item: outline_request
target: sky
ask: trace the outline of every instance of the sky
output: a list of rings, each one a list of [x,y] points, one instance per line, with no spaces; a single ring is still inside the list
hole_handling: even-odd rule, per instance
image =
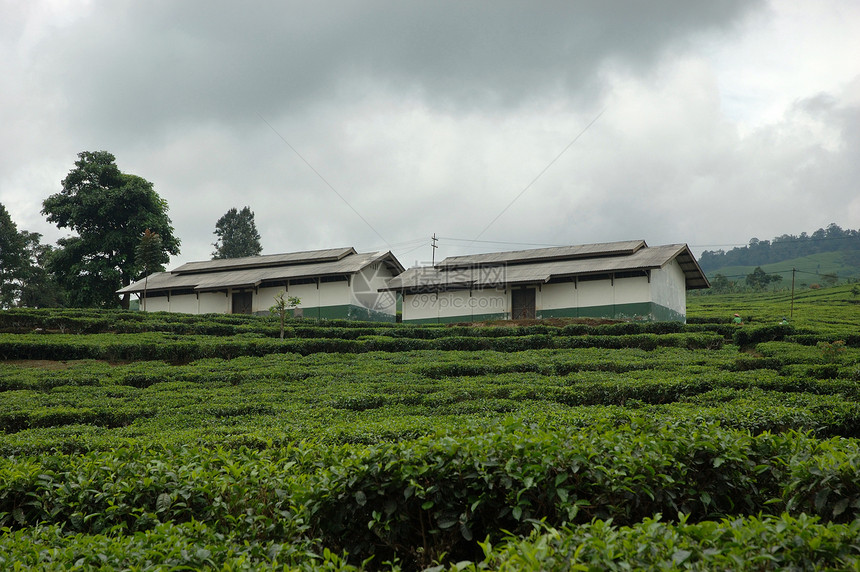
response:
[[[182,250],[168,266],[212,258],[215,222],[231,208],[251,207],[265,254],[350,246],[361,252],[391,250],[407,268],[455,255],[546,246],[643,239],[650,245],[688,243],[695,254],[825,227],[860,228],[860,3],[855,0],[579,1],[440,0],[431,2],[367,1],[73,0],[0,0],[0,200],[20,230],[39,231],[50,244],[72,232],[49,224],[41,213],[43,199],[57,192],[81,151],[113,152],[120,170],[146,178],[165,201]]]

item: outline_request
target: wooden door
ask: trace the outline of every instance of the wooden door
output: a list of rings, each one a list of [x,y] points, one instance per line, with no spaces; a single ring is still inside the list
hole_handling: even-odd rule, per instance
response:
[[[512,319],[534,319],[536,316],[536,290],[533,288],[522,288],[512,290]]]
[[[232,314],[252,314],[252,298],[253,294],[250,292],[239,292],[233,293],[232,300]]]

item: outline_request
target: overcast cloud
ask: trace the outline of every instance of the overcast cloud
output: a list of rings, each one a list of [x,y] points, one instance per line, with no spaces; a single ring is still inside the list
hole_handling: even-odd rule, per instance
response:
[[[421,3],[389,1],[284,2],[0,0],[0,199],[20,229],[42,232],[50,243],[68,233],[47,223],[40,213],[42,200],[54,193],[82,150],[109,150],[122,170],[149,179],[167,203],[182,250],[170,266],[211,257],[215,221],[231,207],[253,209],[265,254],[351,245],[362,251],[391,249],[406,266],[430,260],[430,235],[441,236],[437,257],[537,245],[644,239],[650,244],[686,242],[699,251],[837,224],[860,229],[860,4],[853,0],[585,2],[438,1]]]

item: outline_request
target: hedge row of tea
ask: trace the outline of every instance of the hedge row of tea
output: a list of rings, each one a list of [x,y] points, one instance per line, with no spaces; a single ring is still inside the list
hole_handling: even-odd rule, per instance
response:
[[[659,335],[651,334],[600,336],[569,336],[529,335],[494,337],[471,337],[451,336],[429,339],[383,336],[368,336],[358,339],[329,338],[291,339],[282,340],[239,336],[232,338],[205,336],[180,336],[156,333],[115,335],[107,334],[85,335],[56,334],[52,335],[32,335],[0,334],[0,360],[72,360],[93,359],[117,361],[163,360],[173,362],[182,362],[217,357],[229,359],[242,356],[257,356],[280,353],[295,353],[303,355],[325,353],[405,352],[419,350],[440,350],[517,352],[534,349],[614,348],[638,348],[649,350],[659,347],[718,348],[724,343],[721,335],[708,333]]]
[[[563,426],[582,426],[605,417],[624,421],[633,417],[710,420],[757,432],[793,429],[825,436],[860,436],[859,349],[846,348],[837,356],[828,356],[821,348],[785,342],[767,342],[756,346],[756,358],[729,345],[707,351],[665,346],[653,350],[601,348],[534,350],[520,352],[444,351],[291,354],[202,360],[180,366],[151,361],[112,365],[99,361],[74,362],[48,369],[17,364],[0,365],[0,452],[7,454],[34,454],[56,448],[67,452],[103,449],[140,442],[170,445],[193,442],[208,445],[264,447],[300,439],[330,443],[373,443],[381,439],[408,439],[472,417],[496,417],[512,414]]]
[[[745,323],[756,325],[781,322],[786,317],[791,323],[810,328],[822,333],[847,333],[856,332],[858,319],[860,312],[860,297],[857,293],[857,284],[812,290],[808,289],[797,289],[793,297],[791,291],[782,291],[771,293],[724,294],[720,295],[705,294],[688,296],[687,301],[688,320],[702,322],[723,322],[735,313],[739,313]]]
[[[770,570],[855,570],[860,564],[856,541],[860,531],[857,521],[847,524],[820,523],[813,517],[783,515],[779,517],[746,517],[696,523],[669,523],[650,518],[626,528],[602,521],[556,529],[536,525],[537,531],[526,538],[509,537],[499,542],[479,542],[484,558],[430,569],[456,572],[490,570],[509,572],[532,570],[567,572],[571,570],[731,570],[740,572]],[[256,570],[319,570],[353,572],[364,569],[403,570],[401,563],[384,564],[374,559],[365,566],[353,565],[327,550],[315,555],[307,542],[247,542],[213,530],[202,522],[156,524],[152,529],[132,535],[71,533],[56,525],[20,530],[0,536],[0,565],[6,570],[190,570],[215,569],[235,571]]]
[[[747,307],[743,327],[727,323],[731,307],[685,324],[540,323],[527,326],[416,326],[290,321],[283,342],[273,319],[242,316],[188,316],[71,310],[0,312],[0,527],[0,569],[86,569],[413,569],[441,562],[441,569],[719,569],[850,568],[858,566],[860,394],[860,315],[823,329],[810,320],[784,325]]]
[[[188,448],[143,451],[123,448],[108,452],[6,459],[0,466],[0,526],[31,532],[4,540],[13,545],[41,532],[47,526],[75,534],[123,537],[157,534],[158,526],[203,522],[209,534],[219,534],[232,545],[253,544],[263,547],[246,558],[277,557],[284,544],[303,548],[323,554],[325,549],[347,552],[355,565],[372,556],[378,562],[397,560],[410,568],[429,565],[441,558],[482,560],[477,541],[503,542],[506,532],[525,538],[538,522],[550,527],[566,527],[570,536],[583,533],[577,526],[611,519],[614,526],[634,527],[658,515],[682,528],[694,523],[771,515],[776,519],[818,517],[821,523],[852,524],[860,514],[860,483],[856,478],[860,457],[856,442],[821,440],[794,433],[753,435],[710,424],[643,422],[626,426],[602,423],[587,428],[547,431],[511,419],[402,442],[328,448],[299,444],[261,451]],[[829,557],[857,557],[857,543]]]

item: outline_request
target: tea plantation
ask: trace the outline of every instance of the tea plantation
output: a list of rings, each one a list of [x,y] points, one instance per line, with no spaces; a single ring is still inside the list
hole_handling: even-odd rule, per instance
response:
[[[792,303],[787,294],[690,297],[688,324],[543,322],[439,326],[291,321],[282,339],[275,319],[240,316],[192,316],[82,310],[9,310],[0,313],[0,570],[43,570],[524,570],[713,570],[860,569],[860,302],[848,286],[800,293]],[[741,326],[730,323],[735,311],[745,319]]]

